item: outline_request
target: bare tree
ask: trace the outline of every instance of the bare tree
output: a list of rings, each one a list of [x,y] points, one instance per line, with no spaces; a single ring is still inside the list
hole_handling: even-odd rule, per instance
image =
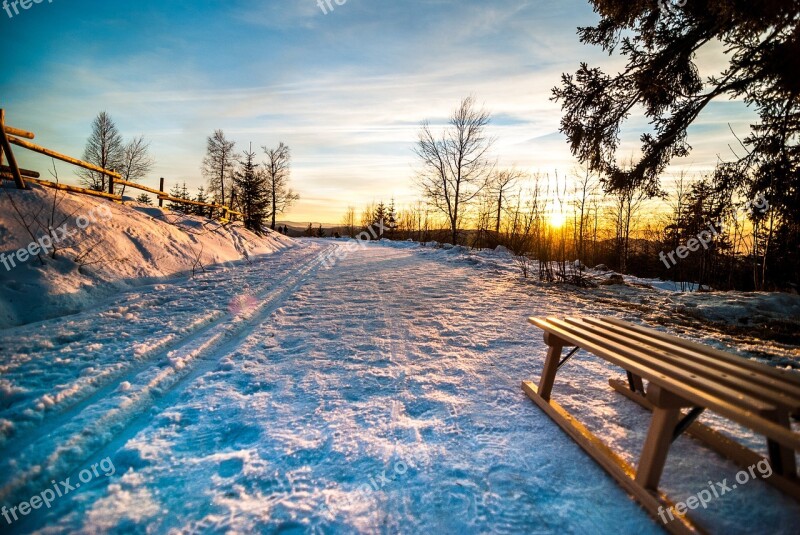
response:
[[[347,234],[350,238],[354,238],[356,234],[355,211],[355,207],[349,206],[342,220],[342,228],[343,232]]]
[[[209,182],[208,191],[214,195],[221,205],[226,205],[226,185],[229,186],[228,191],[232,194],[227,197],[232,206],[233,198],[232,189],[233,176],[239,156],[235,153],[235,142],[227,140],[222,130],[216,130],[213,135],[207,138],[207,154],[203,162],[202,173]]]
[[[149,143],[146,142],[142,135],[133,139],[125,145],[123,155],[120,171],[123,180],[131,182],[136,182],[144,178],[151,170],[155,163],[149,153]],[[123,185],[121,194],[124,195],[125,189]]]
[[[125,149],[122,138],[115,124],[108,113],[104,111],[99,113],[92,123],[92,131],[84,151],[83,160],[105,169],[113,171],[120,170],[122,166]],[[107,191],[106,183],[107,177],[103,173],[81,168],[77,173],[82,184],[91,189],[99,191]]]
[[[471,247],[476,248],[492,247],[490,240],[489,229],[493,224],[494,212],[496,203],[493,190],[487,187],[476,199],[473,204],[473,209],[472,224],[474,228]]]
[[[362,210],[360,218],[361,230],[367,229],[374,224],[375,220],[375,215],[377,210],[377,206],[373,201]]]
[[[277,148],[273,149],[262,147],[266,155],[267,159],[265,163],[267,187],[271,203],[271,229],[275,230],[277,213],[282,213],[292,205],[299,200],[299,195],[288,187],[291,167],[291,153],[289,147],[281,142]]]
[[[434,135],[428,122],[423,122],[415,152],[421,162],[418,181],[424,195],[433,206],[445,215],[449,223],[453,245],[458,242],[459,226],[471,201],[483,190],[493,169],[493,163],[487,156],[493,141],[486,137],[485,131],[490,119],[489,113],[482,109],[476,109],[474,98],[464,98],[449,120],[449,126],[439,138]]]
[[[575,180],[575,199],[574,203],[575,215],[575,224],[573,229],[575,246],[578,260],[585,263],[587,261],[585,245],[587,230],[590,223],[590,202],[596,193],[597,185],[593,178],[593,174],[587,166],[584,170],[583,177],[578,176]]]
[[[615,239],[618,267],[621,272],[627,273],[630,254],[630,241],[632,230],[636,226],[637,218],[644,202],[647,198],[647,193],[644,189],[634,186],[626,187],[608,194],[613,203],[609,208],[609,214],[615,230]]]
[[[501,226],[502,213],[505,197],[516,181],[523,176],[522,172],[514,168],[499,171],[493,174],[490,180],[490,190],[497,199],[495,227],[495,232],[499,234]]]

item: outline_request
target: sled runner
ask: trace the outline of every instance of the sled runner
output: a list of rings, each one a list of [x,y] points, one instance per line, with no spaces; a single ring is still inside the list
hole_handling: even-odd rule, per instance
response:
[[[686,432],[744,468],[763,461],[763,457],[695,420],[706,410],[726,418],[766,437],[772,474],[765,480],[800,501],[795,453],[800,447],[800,434],[791,431],[790,417],[800,415],[800,376],[794,372],[781,370],[703,345],[613,318],[560,318],[529,318],[530,322],[543,330],[548,351],[539,385],[527,381],[522,384],[525,393],[625,488],[653,516],[665,522],[665,527],[672,533],[703,533],[702,529],[686,515],[670,515],[667,522],[662,512],[675,505],[657,488],[672,442]],[[653,412],[649,429],[636,467],[629,465],[559,405],[550,399],[556,373],[581,348],[625,370],[629,381],[610,380],[611,387]],[[564,348],[573,348],[562,360]]]

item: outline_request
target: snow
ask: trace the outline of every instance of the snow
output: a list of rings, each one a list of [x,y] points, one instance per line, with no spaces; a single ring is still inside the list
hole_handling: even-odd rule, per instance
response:
[[[605,304],[607,310],[622,314],[633,314],[633,321],[648,321],[658,326],[666,326],[680,334],[686,333],[704,343],[749,356],[782,367],[800,369],[800,295],[784,293],[698,290],[698,285],[685,282],[665,281],[618,274],[607,270],[586,270],[583,274],[599,282],[615,275],[621,278],[625,283],[593,288],[575,288],[564,284],[561,288],[566,292],[571,292],[574,298],[593,299]],[[430,242],[422,246],[421,253],[447,256],[455,255],[457,260],[491,268],[497,271],[510,274],[520,272],[512,260],[513,255],[501,246],[494,250],[442,249],[437,242]],[[551,285],[538,283],[533,278],[524,282],[538,288],[546,289]],[[407,248],[406,243],[388,242],[387,246]],[[535,274],[538,268],[535,263],[531,271]]]
[[[521,392],[520,381],[538,378],[546,349],[539,331],[525,321],[529,316],[611,315],[723,346],[748,347],[746,338],[713,334],[694,324],[669,327],[671,310],[647,304],[652,298],[679,299],[674,292],[631,286],[578,289],[521,279],[508,251],[476,251],[384,241],[358,244],[344,240],[302,240],[283,244],[275,255],[249,251],[251,262],[211,264],[193,277],[173,275],[186,269],[176,259],[171,280],[134,279],[101,301],[86,302],[81,312],[0,331],[0,504],[10,507],[23,501],[109,457],[115,473],[99,477],[3,529],[39,533],[351,532],[534,533],[658,533],[662,531],[622,489]],[[636,462],[650,415],[608,387],[608,377],[623,377],[621,371],[582,353],[562,371],[553,396],[630,462]],[[800,507],[759,480],[712,501],[699,517],[723,533],[795,533]],[[671,453],[661,486],[679,501],[708,487],[708,481],[734,480],[736,467],[683,436]],[[183,235],[141,220],[133,207],[116,206],[113,222],[141,236],[141,226],[152,224],[176,241]],[[721,419],[704,415],[701,420],[763,451],[759,438]],[[788,363],[800,357],[797,347],[773,345]],[[794,302],[763,300],[766,314]],[[188,258],[176,245],[172,258]],[[739,349],[750,358],[768,359]]]
[[[36,258],[17,264],[10,271],[0,263],[0,328],[72,314],[139,284],[166,281],[218,263],[242,261],[292,246],[293,240],[272,232],[261,238],[243,228],[241,224],[223,225],[204,218],[184,215],[132,202],[123,205],[102,199],[56,191],[33,184],[30,191],[4,190],[0,193],[0,249],[8,255],[28,246],[47,233],[47,228],[64,226],[75,235],[57,244],[57,259],[41,255],[46,267]]]

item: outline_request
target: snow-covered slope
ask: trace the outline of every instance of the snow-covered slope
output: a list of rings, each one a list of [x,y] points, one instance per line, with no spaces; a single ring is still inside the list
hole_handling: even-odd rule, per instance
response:
[[[81,310],[89,305],[133,286],[202,270],[214,264],[242,261],[292,246],[293,240],[274,232],[260,238],[237,223],[223,226],[217,222],[196,216],[188,216],[132,202],[121,204],[102,199],[56,191],[33,185],[29,192],[5,188],[0,193],[0,252],[5,253],[0,259],[0,328],[56,317]],[[53,242],[56,254],[54,259],[48,242]],[[43,246],[50,254],[42,254]],[[17,254],[23,248],[30,251]]]

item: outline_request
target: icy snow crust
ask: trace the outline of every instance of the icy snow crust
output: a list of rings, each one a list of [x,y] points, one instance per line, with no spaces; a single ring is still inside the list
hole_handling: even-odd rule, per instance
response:
[[[504,255],[381,243],[353,248],[332,262],[329,255],[347,242],[304,240],[294,248],[233,268],[219,266],[189,281],[136,288],[83,313],[0,332],[2,379],[0,406],[0,504],[13,505],[108,456],[113,460],[117,473],[97,479],[2,531],[53,533],[75,531],[107,533],[304,532],[345,533],[657,533],[663,531],[597,465],[521,392],[520,381],[538,378],[546,349],[540,333],[525,321],[529,315],[614,315],[639,322],[639,312],[552,286],[523,283]],[[553,396],[633,463],[643,441],[649,414],[609,389],[607,379],[624,375],[595,358],[581,354],[561,371]],[[799,507],[759,480],[712,501],[700,517],[726,533],[795,533]],[[679,501],[708,487],[708,481],[732,481],[738,469],[684,436],[673,447],[662,484]],[[706,416],[701,419],[760,448],[760,442],[725,421]],[[684,336],[701,339],[700,332],[683,331]]]

